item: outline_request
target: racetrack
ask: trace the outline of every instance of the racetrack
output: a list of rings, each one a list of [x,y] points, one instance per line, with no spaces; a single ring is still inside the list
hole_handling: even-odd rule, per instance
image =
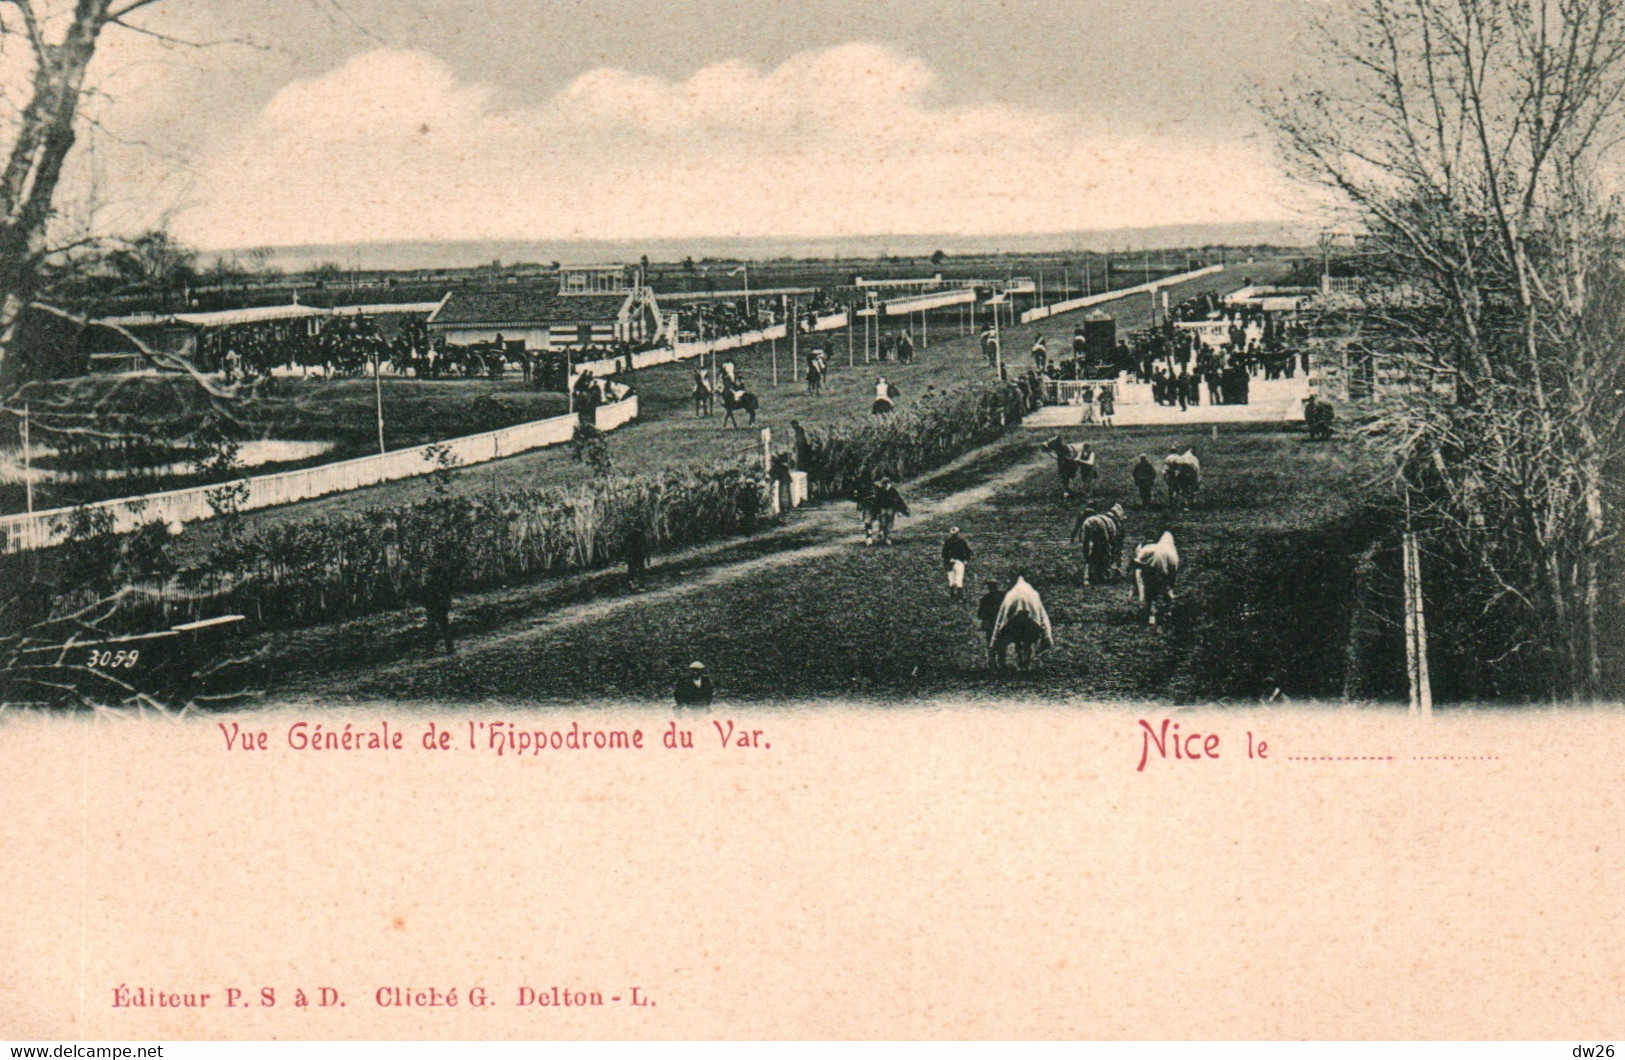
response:
[[[1156,631],[1146,628],[1128,599],[1128,581],[1084,587],[1079,547],[1066,544],[1076,506],[1060,496],[1053,467],[1031,434],[1013,436],[907,490],[915,511],[891,548],[863,546],[851,504],[806,509],[775,534],[656,563],[644,593],[631,593],[618,573],[609,571],[458,602],[461,645],[455,656],[429,655],[418,642],[419,615],[398,614],[276,640],[277,699],[389,699],[452,702],[666,702],[675,675],[694,658],[707,662],[723,702],[738,704],[841,697],[880,702],[940,697],[1198,701],[1338,696],[1351,609],[1350,572],[1368,525],[1350,503],[1353,468],[1343,448],[1309,442],[1298,432],[1235,428],[1213,437],[1147,429],[1096,433],[1103,475],[1096,503],[1125,503],[1131,543],[1171,528],[1186,563],[1173,618]],[[1027,570],[1055,621],[1059,645],[1028,675],[990,674],[973,613],[983,577],[1006,578],[1019,567]],[[1134,511],[1128,468],[1141,450],[1158,457],[1170,444],[1193,445],[1204,460],[1204,491],[1192,512]],[[951,601],[944,590],[938,549],[950,522],[961,526],[975,550],[965,601]]]

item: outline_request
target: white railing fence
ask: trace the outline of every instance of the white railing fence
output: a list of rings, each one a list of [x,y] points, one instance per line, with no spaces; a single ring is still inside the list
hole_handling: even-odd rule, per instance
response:
[[[278,506],[433,472],[444,463],[459,466],[473,465],[571,441],[579,416],[568,414],[483,433],[304,469],[250,477],[223,483],[92,503],[83,507],[108,512],[114,533],[130,532],[150,523],[181,524],[213,518],[218,513],[210,498],[221,498],[223,491],[242,490],[237,508],[244,511]],[[62,508],[0,517],[0,541],[9,553],[59,544],[67,534],[75,508]],[[639,398],[634,394],[594,409],[594,421],[599,430],[613,430],[637,418]]]

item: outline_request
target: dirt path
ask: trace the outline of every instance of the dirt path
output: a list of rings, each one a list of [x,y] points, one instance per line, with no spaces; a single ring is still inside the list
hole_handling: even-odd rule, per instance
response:
[[[862,532],[842,532],[841,525],[851,523],[853,513],[827,509],[814,515],[826,540],[786,551],[719,566],[700,576],[661,589],[575,605],[542,615],[523,627],[500,634],[468,638],[467,649],[472,652],[510,642],[532,638],[572,626],[607,617],[625,609],[659,605],[767,571],[822,558],[862,542]],[[1039,460],[1028,460],[973,487],[936,499],[911,504],[912,515],[905,524],[914,529],[988,500],[995,493],[1028,477],[1041,467]]]
[[[728,539],[662,555],[651,569],[651,579],[670,582],[642,592],[628,592],[619,568],[588,571],[562,578],[468,595],[457,603],[458,656],[466,658],[626,612],[660,607],[759,574],[816,560],[862,544],[856,511],[849,501],[830,501],[796,512],[785,525],[745,538]],[[414,634],[422,619],[416,608],[371,616],[338,625],[270,634],[266,637],[284,677],[273,694],[344,694],[350,676],[385,666],[402,679],[444,667],[448,657],[419,655]],[[1051,464],[1049,456],[1032,453],[1033,443],[1019,431],[902,485],[913,515],[900,521],[900,530],[913,536],[914,530],[977,505]]]

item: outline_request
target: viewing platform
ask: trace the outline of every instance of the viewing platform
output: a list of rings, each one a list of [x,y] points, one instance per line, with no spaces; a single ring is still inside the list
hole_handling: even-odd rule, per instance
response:
[[[1248,404],[1208,405],[1206,387],[1201,394],[1203,403],[1181,410],[1178,405],[1159,405],[1152,400],[1151,387],[1126,375],[1119,376],[1113,419],[1115,426],[1174,426],[1227,423],[1283,423],[1302,422],[1303,403],[1311,393],[1308,378],[1300,374],[1292,379],[1270,380],[1255,379],[1250,382]],[[1079,404],[1058,404],[1044,407],[1024,418],[1023,426],[1033,429],[1050,429],[1091,424],[1098,422],[1098,407]]]

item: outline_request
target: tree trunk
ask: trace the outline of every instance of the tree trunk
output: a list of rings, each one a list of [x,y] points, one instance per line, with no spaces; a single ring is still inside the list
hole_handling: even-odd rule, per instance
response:
[[[60,43],[38,42],[31,98],[24,110],[18,135],[0,177],[0,325],[0,375],[5,372],[24,312],[37,295],[40,265],[47,252],[47,225],[52,215],[52,204],[64,162],[76,139],[75,125],[85,77],[101,31],[106,26],[110,0],[78,0],[72,21]]]

